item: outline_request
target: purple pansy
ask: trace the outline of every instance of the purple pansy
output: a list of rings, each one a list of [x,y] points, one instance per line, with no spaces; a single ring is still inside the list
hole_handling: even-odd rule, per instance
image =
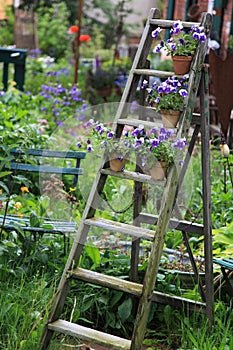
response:
[[[156,28],[153,32],[152,30],[152,34],[151,34],[153,38],[157,39],[155,38],[157,38],[159,34],[162,30],[159,26],[158,28]]]

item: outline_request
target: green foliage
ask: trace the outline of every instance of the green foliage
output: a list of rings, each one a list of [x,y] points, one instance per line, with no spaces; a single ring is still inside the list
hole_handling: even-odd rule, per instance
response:
[[[7,279],[5,280],[1,278],[0,283],[0,302],[2,306],[0,313],[0,331],[1,335],[0,344],[0,348],[9,350],[18,349],[24,350],[33,349],[37,349],[40,335],[44,325],[45,320],[48,316],[48,305],[56,289],[58,275],[56,274],[49,276],[45,274],[38,274],[35,269],[34,275],[31,279],[22,272],[19,278],[9,273]]]
[[[38,102],[38,98],[27,95],[14,88],[13,86],[10,86],[9,90],[1,96],[0,101],[0,115],[1,127],[0,125],[1,134],[0,139],[3,144],[12,146],[13,148],[15,143],[19,146],[29,147],[33,145],[40,145],[44,143],[47,139],[49,135],[41,133],[40,126],[40,122],[36,120],[40,110]]]
[[[113,87],[115,84],[115,72],[111,71],[112,70],[97,69],[95,73],[92,74],[90,82],[93,88],[98,90],[105,89],[111,87]]]
[[[0,32],[0,46],[9,46],[14,44],[14,17],[13,8],[12,8],[8,6],[5,9],[6,14],[8,19],[6,20],[8,21],[1,21]]]
[[[198,314],[193,314],[191,319],[187,317],[184,317],[181,324],[182,328],[181,347],[178,349],[181,350],[190,349],[197,350],[201,349],[206,350],[212,349],[217,350],[230,350],[233,345],[233,339],[229,335],[232,331],[232,314],[226,311],[226,306],[220,302],[216,304],[215,311],[215,320],[213,326],[211,327],[206,319],[204,315]]]
[[[157,70],[164,71],[169,71],[169,72],[173,71],[173,63],[171,59],[167,59],[163,61],[159,61],[155,66],[156,71]]]
[[[55,58],[56,59],[64,57],[66,54],[68,46],[68,29],[69,25],[68,20],[68,13],[67,8],[64,2],[53,4],[51,8],[44,8],[43,6],[38,9],[38,32],[39,46],[43,53]]]
[[[89,13],[93,12],[93,9],[100,9],[102,15],[100,18],[104,18],[104,22],[102,19],[99,19],[99,16],[94,16],[96,17],[91,16],[91,23],[90,28],[93,27],[93,24],[97,24],[104,36],[104,48],[108,49],[115,45],[123,35],[127,35],[129,26],[131,25],[127,25],[124,20],[127,15],[133,12],[131,8],[130,8],[132,4],[132,0],[118,0],[117,2],[113,2],[106,0],[91,0],[86,8],[90,11]]]
[[[233,51],[233,35],[230,35],[228,46],[228,51],[231,52]]]

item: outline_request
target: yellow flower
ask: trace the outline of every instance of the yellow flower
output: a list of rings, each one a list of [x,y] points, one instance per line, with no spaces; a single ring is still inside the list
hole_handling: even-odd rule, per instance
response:
[[[16,86],[17,83],[16,82],[12,80],[11,82],[10,80],[10,85],[12,86]]]
[[[22,204],[20,202],[16,202],[15,204],[14,202],[14,207],[17,209],[21,209],[22,208]]]
[[[74,188],[70,187],[69,191],[71,192],[76,191],[76,187]]]
[[[2,194],[2,189],[0,189],[0,194]]]
[[[22,186],[21,189],[22,193],[26,193],[24,192],[29,193],[29,191],[28,187],[24,186]]]

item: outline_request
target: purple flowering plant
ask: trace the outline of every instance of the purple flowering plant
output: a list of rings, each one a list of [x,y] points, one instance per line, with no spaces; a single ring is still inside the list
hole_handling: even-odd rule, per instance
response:
[[[168,166],[172,164],[177,157],[180,156],[187,143],[186,138],[177,139],[174,129],[167,129],[163,127],[146,130],[143,125],[138,125],[140,127],[124,129],[123,133],[120,139],[116,139],[113,131],[110,126],[91,119],[83,125],[87,131],[85,141],[81,138],[76,144],[79,149],[85,149],[88,153],[92,153],[94,151],[98,153],[100,149],[121,160],[124,158],[135,155],[139,157],[142,167],[151,168],[153,164],[155,164],[156,160],[166,162]]]
[[[108,123],[105,124],[91,119],[85,123],[84,128],[87,132],[87,138],[83,143],[83,140],[78,141],[76,145],[80,149],[85,148],[88,153],[101,149],[109,154],[113,154],[117,155],[117,158],[122,159],[128,155],[133,149],[133,142],[134,138],[129,132],[124,132],[121,138],[117,139],[115,136],[114,132]]]
[[[166,162],[168,167],[176,161],[179,163],[182,161],[183,155],[183,151],[188,144],[186,138],[182,138],[178,139],[176,136],[175,131],[171,129],[167,129],[163,127],[159,128],[155,127],[151,129],[147,132],[142,128],[139,127],[134,130],[134,133],[137,133],[138,137],[138,141],[136,147],[134,146],[136,152],[141,159],[142,167],[145,167],[149,169],[154,165],[156,160],[162,162]]]
[[[165,110],[177,110],[182,111],[184,104],[184,100],[188,95],[188,75],[185,75],[181,78],[179,78],[175,76],[170,77],[163,82],[159,83],[156,81],[151,85],[153,86],[147,87],[149,82],[145,81],[143,83],[142,88],[146,88],[148,93],[147,101],[150,106],[155,106],[157,113],[162,109]]]
[[[154,52],[160,53],[162,49],[166,49],[167,55],[176,56],[174,55],[185,56],[190,56],[194,55],[196,49],[199,43],[202,43],[206,41],[206,35],[204,32],[204,27],[196,25],[194,25],[189,29],[183,27],[182,22],[179,20],[174,23],[174,24],[170,31],[170,37],[167,41],[162,40],[155,46]],[[159,27],[152,32],[152,38],[158,39],[162,29]]]

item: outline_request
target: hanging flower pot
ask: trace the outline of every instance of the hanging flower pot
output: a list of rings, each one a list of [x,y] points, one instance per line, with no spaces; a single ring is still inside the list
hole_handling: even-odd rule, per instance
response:
[[[180,111],[166,110],[160,110],[160,114],[161,112],[163,126],[166,128],[174,128],[176,127],[179,120],[180,115]]]
[[[174,71],[176,75],[184,75],[188,73],[190,69],[190,67],[192,60],[193,57],[191,56],[182,56],[174,55],[176,56],[172,56]]]
[[[127,161],[127,159],[126,158],[122,158],[122,157],[116,154],[112,154],[114,155],[111,155],[110,162],[110,169],[113,171],[118,172],[122,172],[124,169],[125,165]]]
[[[152,179],[155,180],[163,180],[166,176],[167,168],[167,164],[168,163],[164,162],[157,161],[152,167],[150,170],[150,174]]]

